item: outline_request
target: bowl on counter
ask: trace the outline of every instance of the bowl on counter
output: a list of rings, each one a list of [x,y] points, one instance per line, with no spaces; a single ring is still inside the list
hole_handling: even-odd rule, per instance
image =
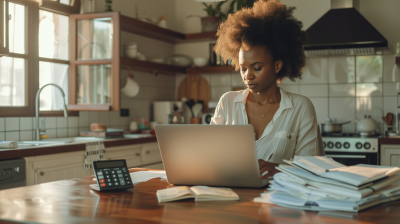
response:
[[[168,58],[167,63],[174,66],[183,67],[188,67],[192,65],[193,63],[193,59],[191,57],[184,55],[173,55]]]

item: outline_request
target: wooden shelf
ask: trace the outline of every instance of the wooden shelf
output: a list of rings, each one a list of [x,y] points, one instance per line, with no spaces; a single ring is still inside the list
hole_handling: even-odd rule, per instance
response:
[[[120,25],[121,31],[124,31],[140,35],[159,40],[171,43],[183,43],[201,41],[216,41],[216,31],[200,33],[184,34],[168,29],[163,28],[152,24],[148,23],[129,17],[120,14]]]
[[[134,69],[135,70],[146,72],[152,72],[157,73],[170,74],[175,75],[175,73],[181,73],[185,74],[186,72],[186,68],[182,67],[174,66],[146,61],[136,60],[138,59],[132,59],[124,57],[122,57],[120,61],[121,61],[121,67]]]
[[[193,74],[210,73],[224,73],[235,72],[233,67],[224,65],[226,66],[216,66],[198,67],[193,67],[187,68],[186,73],[189,74]]]

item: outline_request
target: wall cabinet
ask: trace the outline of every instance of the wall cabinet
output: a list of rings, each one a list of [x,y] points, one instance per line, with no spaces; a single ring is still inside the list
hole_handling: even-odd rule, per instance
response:
[[[32,185],[61,180],[70,179],[94,175],[93,169],[86,169],[83,167],[84,159],[84,151],[79,151],[77,152],[72,152],[30,157],[26,157],[26,171],[27,185]],[[161,156],[158,148],[158,144],[156,143],[149,143],[112,147],[106,148],[106,159],[111,160],[126,159],[128,168],[141,167],[146,167],[157,169],[162,169]]]
[[[389,145],[383,144],[380,146],[381,154],[381,165],[384,166],[395,166],[400,167],[400,145]],[[400,181],[399,181],[395,183],[398,185],[400,185]]]

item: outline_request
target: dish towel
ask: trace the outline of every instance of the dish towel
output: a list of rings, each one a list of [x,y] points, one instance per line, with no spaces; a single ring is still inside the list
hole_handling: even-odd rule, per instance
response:
[[[85,143],[85,156],[84,167],[87,169],[91,169],[93,165],[93,161],[104,160],[106,159],[106,153],[104,143],[105,142],[99,141],[95,142],[89,142]]]
[[[0,148],[11,149],[18,148],[18,143],[13,141],[0,141]]]

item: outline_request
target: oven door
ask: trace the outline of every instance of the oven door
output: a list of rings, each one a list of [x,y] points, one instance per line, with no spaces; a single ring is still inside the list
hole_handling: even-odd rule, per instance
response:
[[[333,159],[338,162],[347,166],[355,165],[360,164],[379,165],[377,153],[366,153],[346,152],[325,152],[326,156]]]

